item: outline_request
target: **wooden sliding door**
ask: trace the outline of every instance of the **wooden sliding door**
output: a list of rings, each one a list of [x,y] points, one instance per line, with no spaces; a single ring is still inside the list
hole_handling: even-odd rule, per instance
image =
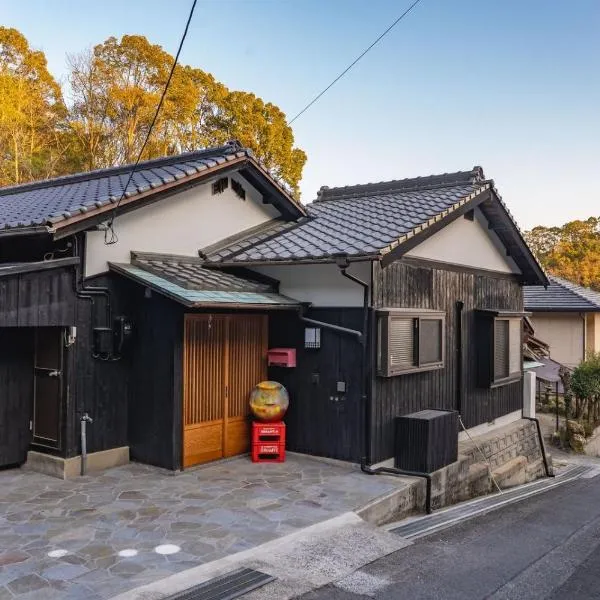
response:
[[[243,453],[249,449],[248,397],[253,387],[267,377],[266,355],[267,351],[267,315],[202,315],[186,315],[184,329],[184,376],[183,413],[184,419],[183,442],[183,463],[185,467]]]

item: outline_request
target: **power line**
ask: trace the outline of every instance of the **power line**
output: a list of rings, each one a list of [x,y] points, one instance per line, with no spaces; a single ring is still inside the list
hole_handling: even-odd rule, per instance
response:
[[[415,0],[374,42],[373,42],[343,71],[325,88],[316,96],[299,112],[287,123],[290,125],[312,106],[315,103],[336,83],[353,67],[377,44],[406,16],[412,11],[412,9],[422,0]]]
[[[146,136],[133,166],[130,171],[126,184],[123,189],[122,193],[113,210],[112,215],[105,233],[105,244],[109,245],[117,242],[118,238],[114,229],[114,221],[117,215],[117,211],[126,193],[128,187],[132,179],[150,137],[167,92],[181,53],[196,6],[197,0],[193,0],[192,4],[173,64],[157,107]]]

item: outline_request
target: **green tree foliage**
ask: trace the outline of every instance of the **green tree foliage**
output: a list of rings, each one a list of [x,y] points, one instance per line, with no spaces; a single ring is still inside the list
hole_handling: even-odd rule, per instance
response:
[[[600,217],[591,217],[585,221],[577,220],[567,223],[561,227],[549,227],[537,226],[525,234],[527,240],[544,267],[552,274],[600,291]]]
[[[600,353],[592,352],[587,355],[585,360],[577,367],[573,371],[571,379],[571,388],[576,398],[576,418],[582,418],[586,415],[588,423],[596,423],[600,418]]]
[[[38,170],[15,169],[14,162],[0,155],[1,184],[46,177],[57,173],[100,168],[133,162],[141,149],[172,66],[174,58],[161,47],[150,43],[144,36],[126,35],[119,39],[111,37],[87,52],[68,56],[70,93],[68,109],[63,103],[60,88],[47,72],[43,53],[30,51],[24,37],[14,30],[7,30],[20,43],[20,54],[36,56],[42,74],[31,78],[38,87],[45,81],[44,93],[38,92],[36,110],[29,109],[29,114],[46,115],[47,130],[57,136],[54,163],[48,163],[46,154],[34,157]],[[251,149],[271,173],[297,193],[307,155],[295,146],[293,134],[284,114],[279,108],[248,92],[232,91],[208,73],[190,66],[178,64],[143,157],[149,158],[180,153],[219,144],[234,138]],[[11,111],[20,110],[17,95],[0,95],[0,145],[6,149],[10,137],[2,131],[2,122],[14,122]],[[0,74],[9,69],[14,60],[3,52],[2,28],[0,29]],[[29,131],[24,123],[18,127],[21,134]],[[44,148],[54,148],[53,144],[45,143]]]

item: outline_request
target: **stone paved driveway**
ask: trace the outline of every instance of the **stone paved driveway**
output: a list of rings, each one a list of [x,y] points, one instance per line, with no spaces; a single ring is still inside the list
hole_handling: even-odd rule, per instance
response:
[[[401,480],[384,477],[369,477],[350,467],[334,465],[299,456],[289,456],[286,463],[256,465],[242,458],[179,474],[137,464],[113,469],[104,473],[66,481],[19,469],[0,472],[0,599],[103,599],[198,565],[254,546],[361,506],[403,484]]]

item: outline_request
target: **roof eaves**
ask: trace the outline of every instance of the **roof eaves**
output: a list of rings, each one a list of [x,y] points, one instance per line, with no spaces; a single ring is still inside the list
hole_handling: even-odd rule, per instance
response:
[[[97,201],[94,209],[89,206],[81,206],[75,207],[70,211],[65,211],[61,214],[48,218],[48,225],[52,226],[55,233],[59,234],[60,230],[88,219],[109,213],[114,210],[117,204],[123,209],[133,203],[151,197],[210,176],[234,165],[240,164],[248,160],[245,153],[240,152],[228,158],[226,162],[216,163],[210,167],[203,165],[196,167],[190,167],[190,173],[193,168],[196,172],[157,187],[144,186],[138,189],[144,191],[125,192],[123,199],[119,204],[119,197],[113,195],[106,201]]]
[[[507,215],[512,224],[521,244],[529,255],[530,261],[535,265],[540,281],[540,285],[549,285],[550,282],[547,274],[540,262],[526,241],[522,232],[515,219],[502,198],[495,185],[493,180],[490,180],[491,188],[499,203]]]
[[[380,256],[384,256],[410,240],[417,235],[423,232],[432,226],[447,218],[457,210],[473,200],[492,187],[492,182],[489,181],[471,193],[461,199],[450,207],[433,216],[425,222],[419,225],[397,239],[379,251]]]
[[[592,299],[581,293],[579,289],[581,286],[572,282],[555,277],[552,277],[552,283],[561,287],[570,293],[575,295],[582,300],[588,304],[592,309],[596,310],[600,310],[600,304],[598,304]]]

